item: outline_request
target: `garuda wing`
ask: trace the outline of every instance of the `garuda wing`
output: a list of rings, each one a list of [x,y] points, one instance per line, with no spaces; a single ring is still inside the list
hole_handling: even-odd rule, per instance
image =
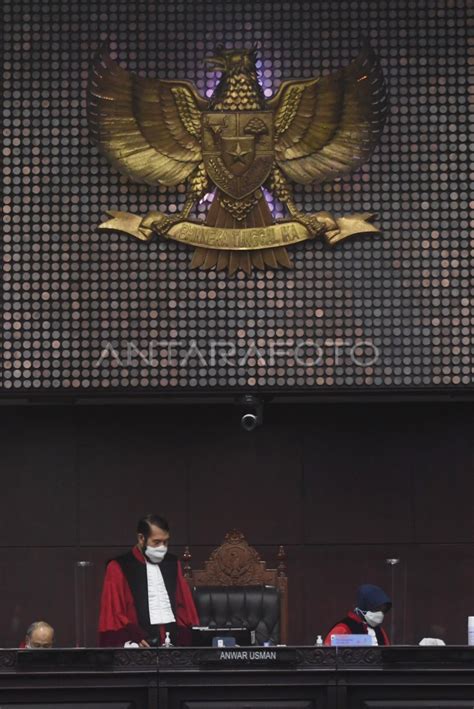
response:
[[[305,184],[337,177],[353,170],[366,161],[376,145],[382,132],[387,113],[387,91],[381,69],[373,52],[367,48],[348,66],[330,75],[315,79],[283,82],[276,95],[267,102],[274,112],[275,144],[275,158],[278,165],[292,181]]]
[[[101,151],[118,169],[136,181],[173,186],[185,180],[202,159],[200,142],[201,122],[201,111],[207,108],[207,101],[200,96],[192,82],[141,78],[123,69],[107,55],[101,54],[93,64],[89,87],[88,103],[89,125],[92,137],[98,145]]]

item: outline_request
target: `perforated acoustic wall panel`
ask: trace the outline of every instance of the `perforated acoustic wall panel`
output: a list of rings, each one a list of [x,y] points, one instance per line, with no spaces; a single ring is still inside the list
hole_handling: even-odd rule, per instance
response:
[[[473,242],[469,229],[470,131],[468,78],[474,59],[467,49],[472,4],[467,0],[368,0],[301,2],[219,2],[103,0],[4,0],[4,176],[2,392],[122,390],[157,391],[239,389],[383,389],[389,387],[461,388],[472,385],[473,356],[472,271]],[[108,208],[144,214],[150,210],[179,210],[184,200],[184,187],[172,190],[135,184],[117,172],[90,142],[85,100],[90,62],[105,40],[122,66],[143,76],[192,79],[204,95],[211,93],[217,78],[206,71],[202,60],[222,41],[226,47],[259,45],[259,71],[267,97],[286,79],[326,74],[352,61],[366,38],[379,56],[388,82],[391,102],[387,127],[371,162],[350,176],[327,184],[296,188],[296,200],[305,211],[327,210],[336,215],[376,211],[382,235],[353,238],[333,248],[318,240],[291,247],[295,269],[234,274],[190,270],[190,249],[162,238],[145,244],[124,235],[96,231]],[[281,204],[271,203],[275,216],[283,216]],[[203,201],[197,213],[202,217],[210,203]]]

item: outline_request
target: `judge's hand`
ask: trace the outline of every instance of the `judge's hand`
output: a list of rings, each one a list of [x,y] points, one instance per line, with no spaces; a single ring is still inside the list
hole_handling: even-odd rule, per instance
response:
[[[144,639],[140,641],[139,646],[143,648],[150,648],[150,646],[146,640]]]

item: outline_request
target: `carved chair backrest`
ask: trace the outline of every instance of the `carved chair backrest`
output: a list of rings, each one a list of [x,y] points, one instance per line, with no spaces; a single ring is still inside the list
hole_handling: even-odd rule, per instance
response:
[[[191,588],[202,586],[248,586],[265,585],[274,586],[280,591],[280,643],[287,643],[288,637],[288,581],[286,571],[286,556],[284,548],[279,546],[277,556],[277,568],[268,569],[265,561],[261,559],[256,549],[250,546],[241,532],[237,530],[231,530],[225,536],[223,543],[212,552],[209,558],[204,564],[204,569],[191,569],[191,556],[188,546],[183,556],[184,564],[184,575]]]

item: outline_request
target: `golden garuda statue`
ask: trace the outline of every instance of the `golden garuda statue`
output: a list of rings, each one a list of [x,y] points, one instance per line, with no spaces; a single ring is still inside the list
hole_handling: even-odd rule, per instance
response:
[[[387,113],[387,94],[382,72],[372,51],[367,48],[348,66],[330,75],[309,79],[284,81],[273,97],[266,98],[258,79],[255,50],[220,50],[206,61],[208,67],[222,74],[209,100],[201,96],[191,81],[141,78],[123,69],[102,51],[92,66],[89,94],[89,123],[92,136],[102,152],[120,171],[136,181],[172,187],[185,182],[187,191],[183,210],[177,213],[150,212],[146,217],[109,210],[111,218],[100,227],[125,232],[143,240],[149,240],[156,234],[194,246],[192,267],[227,269],[232,273],[239,269],[292,267],[286,246],[322,235],[331,245],[356,233],[379,231],[371,222],[374,215],[364,214],[336,218],[325,212],[312,214],[301,212],[293,199],[291,183],[306,184],[336,178],[355,169],[368,160],[379,139]],[[262,188],[271,192],[288,209],[288,218],[274,221]],[[197,203],[212,192],[213,199],[204,221],[190,216]]]

